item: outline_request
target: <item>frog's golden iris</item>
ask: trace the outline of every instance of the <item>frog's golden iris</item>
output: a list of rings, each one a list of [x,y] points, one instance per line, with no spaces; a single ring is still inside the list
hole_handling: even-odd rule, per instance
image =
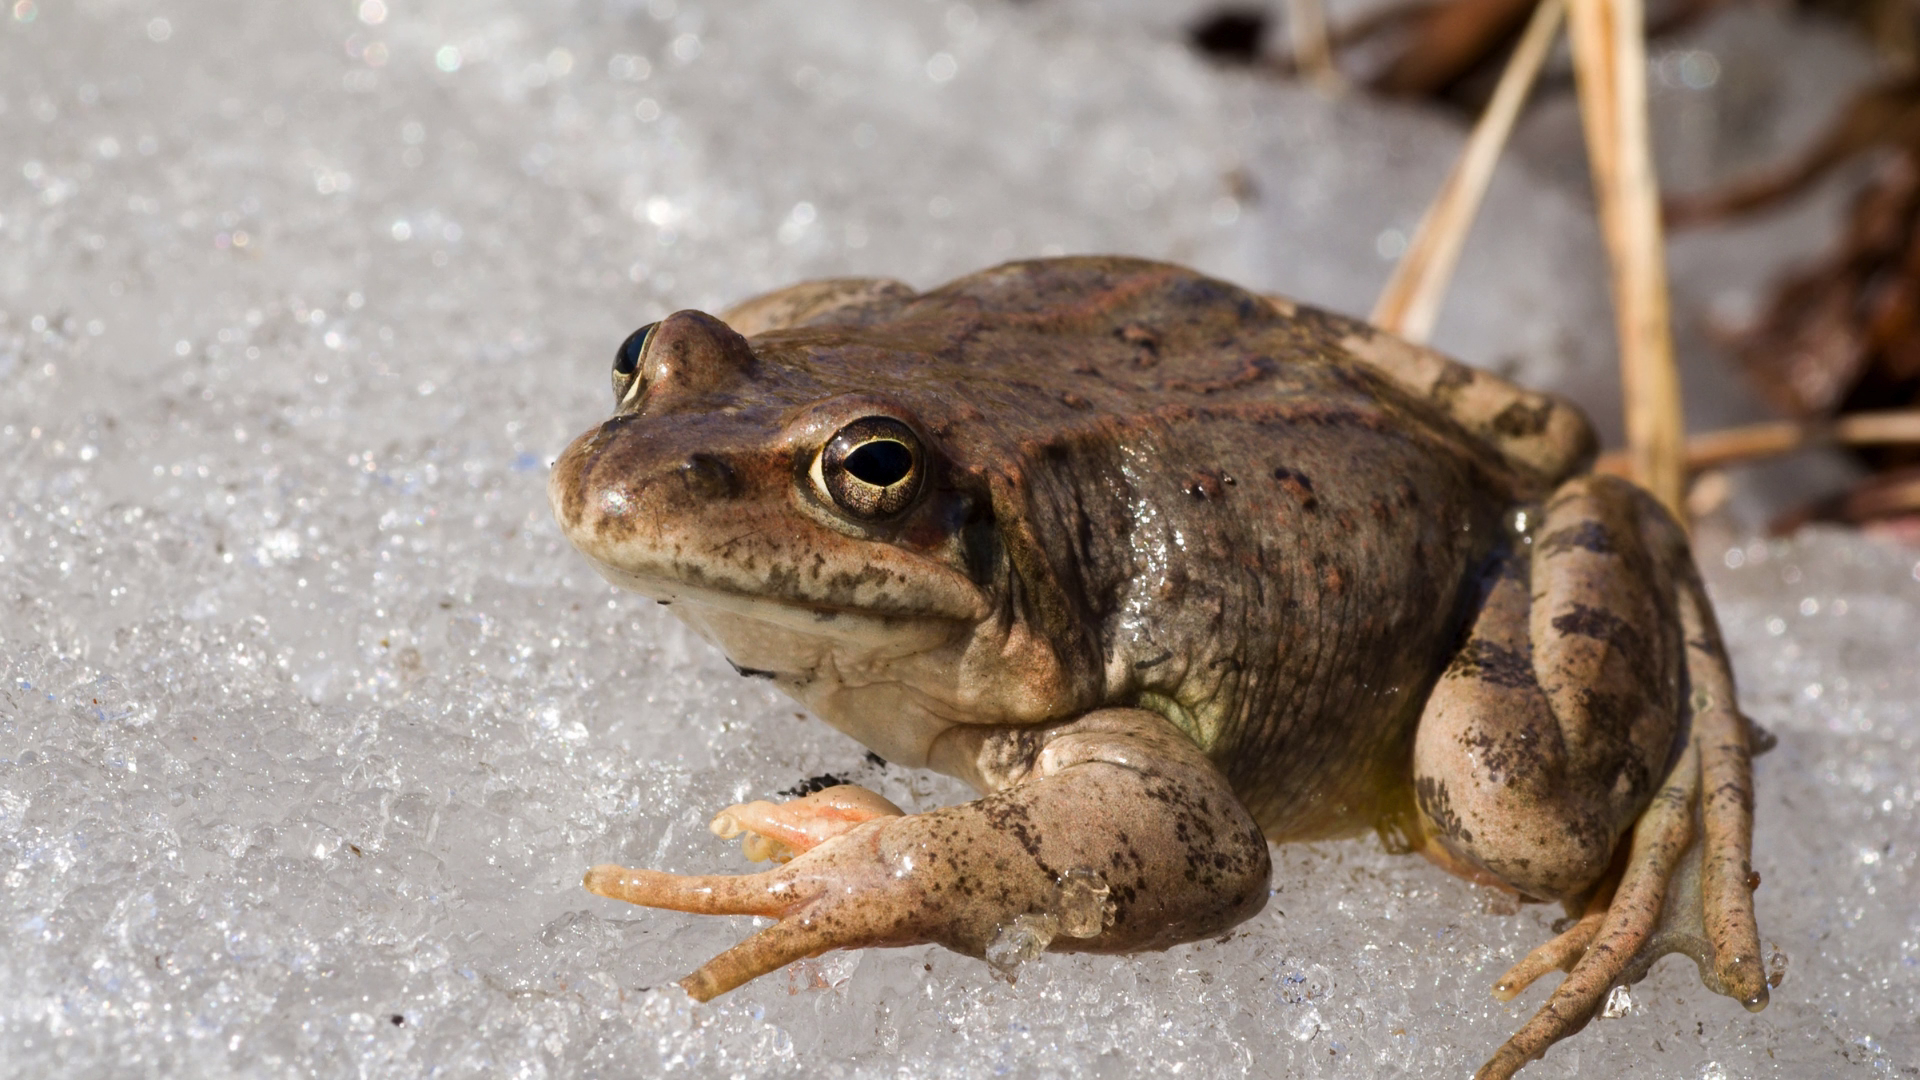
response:
[[[908,509],[918,492],[924,471],[920,442],[910,427],[888,416],[865,417],[840,429],[821,449],[810,472],[822,495],[852,517],[864,520],[888,519]]]

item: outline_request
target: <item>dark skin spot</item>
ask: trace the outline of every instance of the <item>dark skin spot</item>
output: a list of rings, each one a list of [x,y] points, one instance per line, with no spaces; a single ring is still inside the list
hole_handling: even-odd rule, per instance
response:
[[[1550,763],[1543,749],[1536,740],[1525,737],[1523,733],[1505,733],[1497,736],[1481,730],[1461,737],[1461,744],[1480,760],[1490,782],[1497,783],[1516,777],[1543,777],[1551,775]]]
[[[1008,798],[997,798],[990,796],[979,801],[978,805],[990,824],[997,830],[1012,836],[1027,854],[1038,862],[1041,848],[1040,830],[1031,819],[1027,808],[1019,802]]]
[[[1148,354],[1158,353],[1160,337],[1152,328],[1140,323],[1128,323],[1116,329],[1113,334],[1123,342],[1139,348]]]
[[[1724,796],[1731,799],[1744,808],[1750,814],[1753,808],[1753,798],[1750,789],[1738,783],[1728,782],[1717,787],[1707,794],[1708,799],[1716,799]]]
[[[1576,603],[1570,604],[1567,611],[1554,617],[1551,625],[1557,632],[1599,640],[1619,650],[1630,658],[1641,657],[1644,653],[1641,637],[1636,629],[1622,618],[1606,610]]]
[[[1546,430],[1554,410],[1552,405],[1546,402],[1530,403],[1523,400],[1514,400],[1493,418],[1491,427],[1496,434],[1511,438],[1520,438],[1536,435]]]
[[[1306,474],[1285,466],[1278,466],[1272,472],[1273,479],[1277,481],[1280,487],[1298,500],[1302,509],[1309,511],[1317,509],[1318,502],[1311,479]]]
[[[1416,783],[1415,797],[1423,813],[1438,826],[1446,836],[1470,844],[1472,840],[1471,832],[1465,829],[1451,805],[1450,797],[1444,783],[1432,777],[1420,777]]]
[[[1188,495],[1203,499],[1218,499],[1224,492],[1224,486],[1218,473],[1203,470],[1193,474],[1184,489]]]
[[[1468,678],[1507,688],[1524,688],[1536,685],[1536,679],[1531,659],[1525,652],[1506,648],[1481,639],[1472,639],[1455,656],[1447,671],[1449,677]]]
[[[848,781],[832,774],[823,774],[803,780],[793,787],[779,792],[780,795],[790,798],[801,798],[832,787],[846,785]]]
[[[1539,541],[1539,550],[1546,555],[1558,554],[1577,549],[1597,554],[1613,554],[1616,548],[1613,538],[1599,521],[1588,520],[1577,525],[1556,531]]]
[[[1430,396],[1436,401],[1443,403],[1449,401],[1474,381],[1474,373],[1469,369],[1456,365],[1448,365],[1435,380],[1430,389]]]
[[[1219,393],[1241,388],[1266,380],[1276,371],[1277,363],[1270,358],[1262,356],[1243,359],[1238,369],[1227,375],[1213,379],[1173,379],[1163,384],[1166,390],[1207,394]]]

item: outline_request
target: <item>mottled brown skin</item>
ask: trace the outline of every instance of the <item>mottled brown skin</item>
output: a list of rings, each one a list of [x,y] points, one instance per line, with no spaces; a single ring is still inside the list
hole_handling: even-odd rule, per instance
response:
[[[818,281],[759,298],[718,318],[684,311],[661,321],[616,371],[617,415],[567,448],[550,481],[555,511],[569,538],[611,579],[669,603],[747,674],[767,677],[891,760],[963,776],[984,798],[931,813],[847,819],[788,803],[798,855],[767,874],[702,879],[602,866],[588,877],[594,891],[655,906],[777,915],[783,920],[687,979],[702,999],[824,948],[931,941],[990,958],[1028,921],[1051,919],[1040,946],[1111,951],[1153,948],[1218,933],[1259,910],[1270,871],[1265,842],[1379,829],[1467,877],[1599,913],[1516,967],[1499,990],[1516,992],[1545,967],[1580,965],[1543,1012],[1483,1072],[1505,1076],[1585,1021],[1611,982],[1643,972],[1656,927],[1663,951],[1692,948],[1724,992],[1763,1002],[1749,898],[1726,882],[1744,869],[1751,822],[1746,729],[1682,534],[1651,500],[1621,481],[1579,475],[1594,449],[1578,411],[1337,316],[1252,294],[1177,267],[1129,259],[1074,258],[1007,264],[923,294],[884,280]],[[1702,851],[1702,895],[1689,914],[1662,916],[1661,893],[1683,850]],[[1095,880],[1106,920],[1070,931],[1071,891]],[[878,432],[895,465],[835,456]],[[1702,769],[1723,781],[1701,801]]]

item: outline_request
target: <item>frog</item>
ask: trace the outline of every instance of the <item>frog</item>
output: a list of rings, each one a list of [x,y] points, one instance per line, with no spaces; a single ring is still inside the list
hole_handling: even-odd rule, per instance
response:
[[[1671,952],[1692,956],[1707,987],[1758,1010],[1769,1000],[1754,913],[1752,755],[1760,734],[1738,710],[1731,666],[1683,526],[1630,481],[1589,471],[1598,440],[1579,408],[1344,316],[1150,259],[1082,256],[1013,261],[923,292],[883,277],[812,280],[710,314],[682,309],[637,330],[615,350],[612,416],[573,440],[551,467],[549,501],[563,534],[607,580],[664,604],[747,678],[766,680],[889,763],[960,777],[979,798],[912,814],[854,784],[722,808],[711,827],[770,867],[740,874],[682,874],[603,863],[584,876],[591,893],[646,907],[774,920],[679,982],[700,1002],[826,950],[936,943],[1010,971],[1043,951],[1128,953],[1221,936],[1262,909],[1271,892],[1271,844],[1368,834],[1511,898],[1564,904],[1569,916],[1492,987],[1506,1001],[1552,970],[1567,974],[1476,1075],[1506,1078],[1587,1023],[1610,994]]]

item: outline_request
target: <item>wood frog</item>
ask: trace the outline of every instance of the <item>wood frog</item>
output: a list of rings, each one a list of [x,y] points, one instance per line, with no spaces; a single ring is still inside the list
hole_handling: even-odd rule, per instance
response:
[[[1590,1019],[1608,992],[1668,951],[1693,955],[1709,987],[1759,1009],[1768,999],[1752,905],[1750,730],[1684,532],[1653,499],[1623,480],[1586,473],[1596,440],[1578,409],[1347,319],[1152,261],[1088,257],[1011,262],[927,292],[871,278],[803,283],[714,315],[682,310],[638,331],[617,350],[613,416],[570,444],[551,472],[550,501],[566,535],[606,578],[665,603],[749,677],[765,678],[889,761],[963,777],[979,799],[913,815],[858,787],[725,809],[714,827],[781,861],[760,874],[695,876],[600,865],[585,880],[593,892],[647,906],[778,919],[682,981],[701,1000],[825,949],[935,942],[1007,967],[1044,949],[1127,953],[1219,934],[1258,911],[1269,896],[1269,844],[1371,830],[1461,876],[1531,899],[1566,903],[1572,925],[1519,962],[1494,988],[1507,998],[1553,968],[1571,973],[1479,1074],[1504,1078]]]

